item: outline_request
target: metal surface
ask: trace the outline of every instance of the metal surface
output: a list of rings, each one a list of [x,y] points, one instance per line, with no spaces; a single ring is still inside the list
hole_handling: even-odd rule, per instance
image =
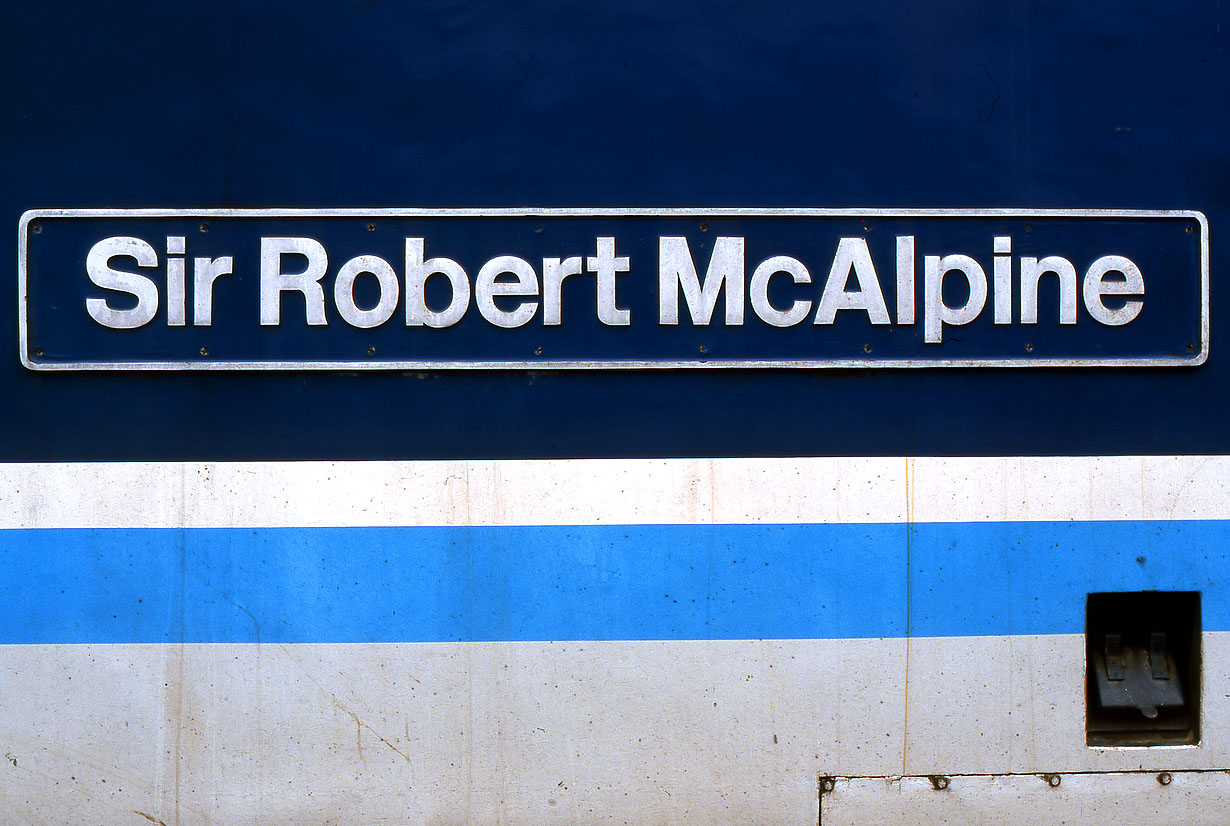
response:
[[[1177,210],[1060,210],[718,209],[525,209],[480,210],[154,210],[33,210],[23,214],[18,231],[19,344],[22,363],[32,370],[184,370],[633,369],[721,368],[1120,367],[1200,366],[1208,357],[1208,223],[1203,213]],[[423,329],[423,321],[412,321],[409,271],[399,300],[399,276],[387,257],[403,236],[451,237],[439,246],[474,272],[478,261],[496,254],[527,269],[523,275],[532,283],[514,321],[494,304],[482,311],[486,326],[471,312],[471,277],[451,259],[440,258],[456,270],[466,292],[459,299],[456,285],[448,300],[450,331]],[[762,280],[758,304],[757,273],[751,276],[753,310],[745,310],[747,270],[741,235],[737,266],[728,279],[724,267],[713,273],[718,253],[701,240],[730,233],[750,235],[755,249],[808,255],[819,280],[828,247],[837,246],[832,272],[812,298],[793,297],[790,321],[765,317],[784,314],[769,303],[769,279]],[[610,235],[612,253],[621,244],[625,283],[620,303],[632,309],[616,311],[615,273],[597,277],[598,315],[615,313],[619,318],[559,321],[564,280],[555,282],[553,321],[546,321],[548,261],[563,260],[543,258],[543,286],[529,261],[563,250],[583,252],[587,235]],[[1088,260],[1082,327],[1076,327],[1078,278],[1067,258],[1043,258],[1043,265],[1068,267],[1071,283],[1059,290],[1060,318],[1038,319],[1040,286],[1024,274],[1028,257],[1020,258],[1015,277],[1011,256],[995,255],[993,281],[994,327],[984,268],[969,256],[926,257],[924,251],[978,250],[966,245],[995,236],[1010,254],[1013,234],[1024,237],[1016,252],[1074,254],[1083,271]],[[256,234],[286,245],[302,234],[314,251],[315,276],[276,276],[299,285],[284,288],[309,306],[307,326],[282,316],[280,290],[266,297],[266,260],[262,252],[259,268],[260,327],[255,322],[258,295],[255,258],[239,254],[254,247]],[[342,267],[381,268],[388,282],[365,301],[378,300],[375,308],[358,310],[353,279],[332,312],[349,305],[351,318],[328,327],[326,292],[339,296],[338,288],[325,289],[329,254],[321,241],[353,251],[358,236],[364,250],[380,249],[387,258],[361,254]],[[1115,260],[1141,277],[1136,263],[1118,254],[1128,242],[1149,276],[1137,288],[1134,312],[1117,319],[1088,291],[1098,262]],[[160,268],[156,249],[143,239],[165,236],[181,256],[188,236],[196,253],[204,243],[208,257],[193,259],[194,281],[200,267],[224,262],[229,301],[219,303],[212,277],[186,291],[183,258],[167,255],[163,305],[153,278]],[[686,253],[695,280],[698,267],[706,285],[715,289],[706,318],[699,283],[688,289],[668,276],[664,248],[657,267],[647,266],[656,234],[674,235],[691,229],[696,251]],[[983,286],[983,300],[975,307],[970,293],[962,306],[975,311],[949,331],[950,342],[941,341],[946,317],[955,311],[946,304],[939,264],[952,258],[975,268]],[[95,249],[119,241],[141,246],[149,276],[110,270],[103,259],[89,265],[94,288],[72,301]],[[877,274],[865,237],[874,218],[880,231],[909,241],[908,265],[889,271],[883,239],[879,246],[882,276]],[[814,280],[799,259],[778,254],[755,268],[771,277],[786,267],[797,267],[796,279]],[[137,288],[150,293],[129,310],[103,309],[109,319],[89,322],[81,307],[131,304]],[[504,229],[511,219],[571,219],[564,230],[548,222],[525,223],[517,233]],[[183,317],[187,291],[199,302],[203,288],[205,302],[189,327]],[[368,234],[394,221],[394,243],[373,246]],[[838,266],[845,242],[856,241],[866,257]],[[544,321],[521,331],[492,333],[491,327],[520,328],[538,316],[539,297],[544,298]],[[38,244],[49,264],[33,265],[31,227],[40,237]],[[171,265],[179,263],[178,311],[171,300]],[[727,319],[713,318],[719,287],[726,293]],[[681,291],[693,318],[681,327],[678,316]],[[895,321],[888,313],[881,281],[898,304]],[[569,313],[592,316],[592,309],[570,298]],[[112,281],[108,298],[98,298],[99,277]],[[346,228],[311,219],[360,219]],[[1156,237],[1162,219],[1171,219],[1170,237]],[[133,314],[149,306],[136,322],[109,318]],[[702,231],[673,219],[700,218]],[[533,351],[533,358],[509,359],[505,353]],[[447,220],[464,227],[463,219],[486,219],[458,231]],[[981,226],[983,238],[973,240],[968,225]],[[300,354],[280,359],[262,357],[269,352]],[[1050,229],[1051,241],[1028,240]],[[951,248],[938,246],[959,229]],[[921,232],[918,261],[914,252],[915,232]],[[404,303],[406,321],[392,320]],[[834,326],[839,309],[845,309],[844,324]],[[781,354],[771,358],[748,356],[760,352]],[[1066,224],[1055,219],[1079,219],[1087,223]],[[821,321],[826,303],[833,318]],[[852,275],[860,289],[847,291]],[[575,257],[578,275],[586,258]],[[128,258],[135,253],[117,251],[114,257]],[[1144,322],[1135,319],[1147,302]],[[425,282],[422,312],[428,312]],[[320,305],[307,301],[313,290]],[[832,219],[857,218],[853,224]],[[115,236],[99,242],[100,233]]]
[[[1084,596],[1090,587],[1201,587],[1207,596],[1205,666],[1211,676],[1230,663],[1230,612],[1222,558],[1201,573],[1167,564],[1186,548],[1223,555],[1230,508],[1228,460],[1220,457],[1117,457],[1109,458],[864,459],[26,465],[0,465],[5,488],[23,493],[0,501],[6,605],[0,690],[6,698],[5,749],[16,759],[6,789],[26,819],[107,819],[135,810],[187,824],[260,817],[325,823],[345,809],[352,820],[621,821],[628,796],[643,800],[656,821],[811,822],[819,775],[933,775],[1012,772],[1175,771],[1227,764],[1230,706],[1215,679],[1206,688],[1203,745],[1162,749],[1087,748],[1084,737]],[[448,577],[424,572],[433,546],[445,548]],[[543,526],[548,541],[521,541],[527,524]],[[863,552],[856,539],[880,532],[890,538]],[[807,540],[791,551],[790,527]],[[710,586],[695,591],[696,566]],[[45,549],[76,547],[72,559]],[[381,525],[391,540],[368,541]]]
[[[1183,706],[1185,702],[1173,656],[1166,653],[1164,647],[1156,647],[1146,655],[1141,646],[1129,646],[1125,649],[1119,636],[1107,634],[1105,653],[1094,653],[1099,701],[1108,708],[1137,708],[1145,718],[1158,717],[1158,706]]]
[[[622,823],[633,798],[648,822],[814,823],[820,776],[945,776],[958,796],[970,787],[962,775],[1020,773],[1063,775],[1061,793],[1080,794],[1073,773],[1140,771],[1172,773],[1230,765],[1230,700],[1219,677],[1230,665],[1229,459],[1222,457],[861,458],[856,459],[419,462],[0,464],[0,483],[22,495],[0,498],[1,694],[5,699],[6,796],[21,822],[113,821],[139,810],[170,824],[254,820]],[[1093,587],[1121,590],[1199,588],[1205,596],[1202,744],[1156,749],[1086,746],[1084,601]],[[852,798],[841,780],[832,801],[862,800],[867,819],[901,810],[874,797]],[[1189,552],[1211,560],[1205,568],[1171,564]]]
[[[898,826],[902,824],[945,824],[1043,822],[1076,826],[1095,826],[1116,821],[1150,826],[1174,824],[1218,824],[1224,821],[1223,801],[1230,792],[1230,772],[1166,772],[1168,788],[1162,788],[1150,772],[1081,774],[970,775],[947,778],[942,787],[919,777],[835,779],[833,793],[821,795],[820,826]]]
[[[628,213],[728,211],[826,207],[852,223],[875,212],[1172,210],[1206,216],[1212,234],[1191,232],[1208,264],[1204,333],[1230,324],[1225,288],[1230,77],[1224,4],[1019,0],[1004,4],[625,2],[610,5],[479,0],[159,3],[153,1],[0,3],[0,65],[6,84],[0,230],[0,389],[0,822],[22,824],[424,824],[428,826],[786,824],[840,823],[1222,822],[1230,755],[1230,432],[1230,361],[1214,346],[1199,367],[920,369],[29,370],[18,358],[18,226],[25,212],[60,205],[94,213],[181,204],[189,213],[304,209],[504,214],[626,205]],[[1158,589],[1201,594],[1200,742],[1181,746],[1088,745],[1085,616],[1088,594]]]
[[[1216,281],[1227,260],[1216,233],[1230,218],[1221,184],[1230,114],[1208,103],[1228,96],[1221,13],[1211,2],[1179,10],[1148,3],[1016,4],[1001,8],[794,4],[770,15],[746,5],[632,3],[581,11],[548,1],[525,8],[435,0],[413,4],[340,0],[308,13],[286,0],[185,7],[126,0],[118,11],[86,4],[11,4],[0,12],[0,66],[17,82],[1,143],[8,159],[0,203],[0,260],[18,261],[15,228],[25,210],[54,206],[132,209],[161,205],[231,209],[314,208],[593,208],[617,204],[633,212],[669,207],[909,209],[1167,209],[1200,211],[1210,222],[1210,328],[1226,325]],[[1230,451],[1219,411],[1230,404],[1230,367],[1211,348],[1208,362],[1191,371],[1141,368],[1044,370],[833,370],[820,380],[809,370],[294,371],[30,372],[14,358],[0,360],[0,431],[22,435],[0,443],[5,461],[334,459],[538,457],[1213,453]],[[11,354],[20,328],[12,305],[0,322]],[[0,296],[17,294],[15,265]]]

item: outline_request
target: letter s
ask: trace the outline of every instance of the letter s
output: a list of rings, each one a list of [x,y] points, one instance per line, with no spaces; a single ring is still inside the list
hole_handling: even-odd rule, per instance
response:
[[[110,306],[105,298],[86,298],[86,310],[97,323],[112,329],[131,329],[141,327],[153,319],[157,311],[159,302],[157,286],[154,281],[141,275],[112,269],[109,265],[110,258],[121,256],[131,257],[143,268],[158,267],[157,253],[151,245],[137,238],[120,236],[105,239],[95,244],[89,251],[86,261],[87,274],[92,283],[101,288],[131,295],[136,298],[136,305],[129,309],[116,309]]]

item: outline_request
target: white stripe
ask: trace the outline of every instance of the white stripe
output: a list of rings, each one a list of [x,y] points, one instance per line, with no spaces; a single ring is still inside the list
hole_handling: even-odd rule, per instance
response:
[[[405,526],[619,524],[859,523],[1169,519],[1230,519],[1230,457],[1163,457],[852,458],[369,462],[140,463],[0,464],[0,528],[113,527]]]
[[[1192,769],[1230,766],[1230,699],[1217,676],[1230,670],[1230,632],[1204,635],[1206,687],[1202,705],[1203,747],[1090,750],[1084,743],[1083,641],[1078,635],[912,640],[906,669],[906,640],[876,640],[290,645],[37,645],[0,647],[1,753],[6,753],[0,802],[36,823],[139,823],[135,810],[171,824],[240,823],[815,823],[818,775],[838,776]]]
[[[1217,519],[1230,518],[1230,456],[1146,456],[1130,457],[921,458],[914,460],[912,495],[913,521],[925,522]]]

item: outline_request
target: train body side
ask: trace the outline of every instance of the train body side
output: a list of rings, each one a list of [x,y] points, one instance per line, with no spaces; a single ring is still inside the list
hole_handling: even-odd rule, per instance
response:
[[[1082,777],[1149,775],[1143,804],[1168,817],[1174,802],[1216,799],[1230,711],[1220,680],[1230,649],[1225,552],[1230,524],[1230,463],[1223,457],[893,458],[5,465],[6,486],[22,492],[3,511],[7,602],[3,650],[15,811],[31,820],[110,819],[134,810],[186,824],[268,818],[304,822],[813,822],[822,797],[833,823],[945,805],[956,823],[1050,788],[1041,775],[1068,777],[1063,793],[1039,801],[1067,817],[1102,794],[1135,799],[1109,782],[1072,798]],[[1086,598],[1093,591],[1200,591],[1203,684],[1197,744],[1154,748],[1090,747],[1086,729]],[[1163,771],[1184,781],[1166,788],[1150,778]],[[947,796],[930,786],[932,775],[952,779]]]

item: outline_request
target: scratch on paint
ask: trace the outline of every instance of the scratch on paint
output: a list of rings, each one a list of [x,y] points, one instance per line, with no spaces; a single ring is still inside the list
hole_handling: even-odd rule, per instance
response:
[[[356,724],[359,729],[366,729],[379,740],[399,755],[409,764],[410,760],[409,756],[394,745],[388,740],[373,729],[356,714],[343,704],[330,692],[322,688],[322,689],[330,698],[335,707],[350,717]]]
[[[138,815],[153,823],[158,824],[158,826],[167,826],[163,821],[139,810],[133,810],[133,813]]]
[[[309,675],[309,679],[329,697],[336,708],[352,718],[359,728],[368,730],[375,737],[399,755],[409,764],[410,760],[409,756],[394,745],[388,740],[373,729],[352,711],[338,700],[333,694],[322,687]]]
[[[1001,98],[1001,91],[999,85],[994,79],[986,65],[982,63],[977,64],[983,71],[988,80],[995,88],[995,98],[991,102],[987,116],[983,118],[981,112],[981,106],[977,107],[978,120],[983,122],[988,121],[992,118],[995,113],[996,106],[999,102]]]
[[[1175,511],[1178,507],[1186,490],[1201,472],[1209,464],[1209,459],[1205,458],[1187,477],[1175,492],[1172,499],[1171,506],[1168,513],[1168,517],[1173,519]]]
[[[323,686],[309,671],[302,667],[284,644],[279,643],[278,645],[291,661],[298,665],[302,673],[317,689],[320,693],[329,698],[334,707],[348,716],[355,722],[358,729],[366,729],[381,742],[404,759],[408,765],[411,761],[410,757],[366,723],[354,712],[339,700],[336,695]],[[360,744],[360,756],[362,753]]]

